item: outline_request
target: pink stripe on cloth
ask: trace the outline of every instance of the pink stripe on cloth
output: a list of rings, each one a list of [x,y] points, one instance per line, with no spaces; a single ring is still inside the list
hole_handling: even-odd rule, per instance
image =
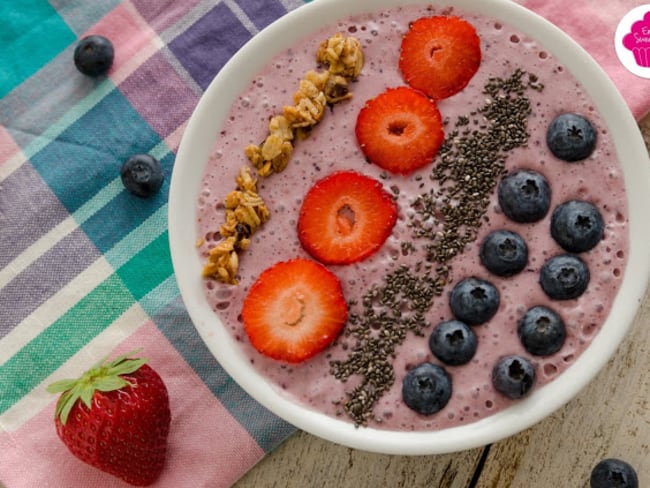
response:
[[[650,111],[650,81],[635,75],[628,71],[619,60],[616,54],[614,42],[616,27],[625,14],[640,4],[634,0],[608,0],[604,2],[597,2],[593,0],[573,0],[569,3],[565,2],[544,0],[516,0],[522,5],[549,20],[569,35],[588,52],[608,74],[623,96],[638,121]]]
[[[219,402],[200,379],[166,339],[151,322],[147,322],[114,350],[111,357],[143,347],[143,354],[150,359],[149,363],[162,377],[169,391],[172,420],[170,429],[167,460],[164,471],[153,487],[229,487],[264,455],[264,451]],[[51,481],[56,480],[56,487],[75,488],[99,487],[104,488],[125,488],[129,485],[80,461],[70,453],[55,432],[53,417],[55,401],[54,395],[52,403],[18,430],[12,433],[0,432],[0,450],[3,468],[0,481],[10,488],[30,488],[38,486],[52,486]]]
[[[155,52],[159,48],[151,45],[157,35],[129,2],[124,2],[113,9],[97,23],[90,28],[81,37],[89,35],[102,35],[110,39],[114,46],[115,58],[108,76],[118,85],[129,73],[121,73],[125,65],[132,65],[130,72]],[[138,61],[135,65],[133,60]]]
[[[12,156],[20,151],[20,148],[16,145],[11,136],[4,126],[0,125],[0,165],[2,164]]]

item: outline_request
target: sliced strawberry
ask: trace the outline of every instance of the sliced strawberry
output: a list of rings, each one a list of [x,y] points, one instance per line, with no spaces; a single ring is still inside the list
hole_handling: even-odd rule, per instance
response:
[[[371,255],[381,247],[393,228],[397,217],[397,206],[392,196],[384,190],[380,182],[372,178],[353,171],[338,171],[320,180],[308,191],[300,211],[298,223],[298,235],[303,248],[315,258],[326,264],[347,264],[361,260]]]
[[[389,89],[367,102],[358,114],[355,131],[359,145],[366,158],[382,168],[394,173],[408,174],[432,162],[444,139],[441,116],[435,103],[423,94],[409,87],[398,87]]]
[[[406,83],[414,88],[422,91],[435,100],[446,98],[462,90],[478,70],[481,60],[480,40],[474,27],[464,19],[451,16],[436,16],[421,18],[412,23],[402,41],[399,67]]]
[[[291,363],[301,362],[319,353],[335,340],[347,320],[347,306],[339,280],[333,273],[319,263],[307,259],[298,258],[278,263],[263,271],[253,285],[244,301],[242,314],[245,330],[253,346],[261,353],[274,359]]]

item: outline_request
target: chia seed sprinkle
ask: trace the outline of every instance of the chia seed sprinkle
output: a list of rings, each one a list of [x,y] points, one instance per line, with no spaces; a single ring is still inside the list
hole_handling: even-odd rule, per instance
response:
[[[345,382],[353,373],[362,376],[362,382],[347,394],[347,400],[343,406],[345,411],[357,425],[365,425],[377,400],[393,383],[395,378],[391,359],[394,355],[396,347],[403,342],[408,331],[418,335],[423,335],[422,330],[429,325],[426,321],[425,314],[432,305],[434,297],[441,294],[447,282],[448,269],[445,265],[432,270],[430,264],[414,271],[403,265],[387,275],[383,284],[372,286],[362,298],[362,313],[351,313],[343,336],[355,342],[350,354],[344,361],[336,360],[330,362],[330,372],[338,379]]]
[[[543,86],[533,74],[524,79],[527,73],[518,69],[507,79],[491,78],[485,86],[483,93],[488,96],[483,106],[471,114],[475,125],[480,124],[478,129],[468,128],[468,118],[461,117],[444,141],[434,165],[430,178],[434,185],[429,191],[418,196],[411,205],[415,212],[409,223],[415,238],[425,238],[429,240],[425,245],[428,261],[440,263],[447,262],[462,251],[468,243],[473,242],[485,217],[491,196],[499,179],[505,172],[505,161],[508,151],[526,145],[528,140],[527,120],[531,110],[530,100],[524,95],[527,89],[541,90]],[[422,225],[432,220],[436,225]]]
[[[490,199],[498,180],[505,172],[505,162],[508,151],[528,143],[527,120],[531,110],[530,100],[525,96],[527,89],[540,91],[544,88],[536,76],[517,69],[508,79],[492,78],[483,88],[487,99],[481,108],[459,118],[441,146],[429,178],[432,183],[430,190],[416,197],[411,206],[414,212],[408,219],[414,239],[400,243],[402,256],[417,251],[416,242],[422,243],[428,261],[411,267],[401,265],[385,276],[381,284],[372,285],[359,303],[351,303],[348,323],[341,338],[348,353],[345,360],[330,360],[330,374],[344,383],[353,375],[358,375],[362,381],[346,394],[346,400],[340,403],[344,411],[358,427],[367,424],[376,403],[396,380],[391,359],[395,357],[395,350],[404,340],[409,332],[422,337],[429,326],[426,316],[436,296],[441,295],[451,276],[450,260],[476,239],[478,230],[485,219]]]

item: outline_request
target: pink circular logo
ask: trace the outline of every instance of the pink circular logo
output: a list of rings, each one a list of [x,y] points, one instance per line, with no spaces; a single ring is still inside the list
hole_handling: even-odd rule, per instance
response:
[[[643,5],[635,8],[626,14],[620,22],[617,28],[615,38],[615,46],[618,57],[622,64],[630,71],[636,75],[645,78],[650,78],[650,5]]]

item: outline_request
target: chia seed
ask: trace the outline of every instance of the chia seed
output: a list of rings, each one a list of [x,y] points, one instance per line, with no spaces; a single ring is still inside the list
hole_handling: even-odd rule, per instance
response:
[[[346,393],[347,398],[343,406],[344,410],[357,425],[366,425],[376,401],[394,384],[395,376],[391,360],[394,356],[396,347],[403,342],[408,331],[421,336],[425,328],[429,326],[425,318],[425,314],[431,306],[435,297],[441,294],[447,282],[449,268],[442,266],[434,270],[429,266],[413,270],[404,265],[386,276],[381,286],[376,285],[371,287],[362,298],[361,312],[351,312],[344,336],[353,339],[354,344],[348,357],[344,360],[330,361],[330,372],[338,379],[344,382],[352,375],[360,375],[362,379],[361,383],[351,391]]]
[[[428,240],[425,246],[429,262],[445,263],[463,251],[467,244],[474,241],[488,208],[491,196],[499,179],[505,172],[505,160],[508,152],[517,147],[525,146],[528,141],[527,120],[531,110],[530,100],[524,95],[528,88],[539,90],[543,88],[536,76],[530,75],[518,69],[507,79],[491,78],[484,87],[483,93],[488,96],[483,106],[471,114],[478,129],[467,129],[460,133],[458,128],[467,126],[467,118],[460,117],[454,128],[445,139],[437,156],[430,178],[434,185],[429,191],[418,196],[411,205],[415,212],[409,222],[414,238],[424,238]],[[421,224],[431,219],[437,224],[432,227]]]

